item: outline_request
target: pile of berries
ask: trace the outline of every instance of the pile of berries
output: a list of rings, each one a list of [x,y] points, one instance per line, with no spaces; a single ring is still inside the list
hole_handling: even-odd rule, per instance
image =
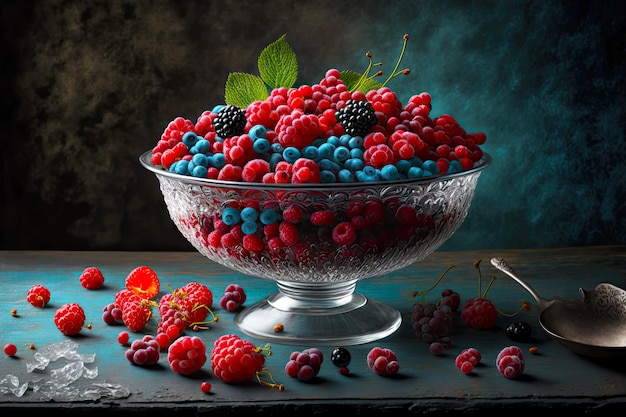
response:
[[[223,294],[220,300],[220,307],[230,312],[234,311],[242,305],[246,300],[246,295],[244,290],[242,286],[238,284],[229,284],[225,289]]]
[[[323,354],[319,348],[309,348],[301,351],[293,351],[290,355],[289,359],[285,366],[285,371],[288,376],[296,378],[299,380],[304,382],[309,381],[315,377],[319,372],[324,358]]]
[[[367,353],[367,364],[369,369],[376,374],[383,376],[391,376],[396,375],[399,371],[399,363],[395,354],[391,349],[379,347],[374,347]]]
[[[502,349],[497,356],[496,361],[496,367],[501,374],[507,378],[511,379],[519,377],[524,371],[525,367],[525,363],[522,351],[518,346],[509,346]]]

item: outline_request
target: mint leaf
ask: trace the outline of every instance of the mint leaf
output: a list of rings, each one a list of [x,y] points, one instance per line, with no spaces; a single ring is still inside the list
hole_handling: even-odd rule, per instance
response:
[[[250,74],[239,72],[229,73],[225,87],[225,103],[244,109],[250,104],[255,101],[264,101],[269,95],[267,88],[264,82],[260,77]]]
[[[383,86],[383,84],[371,78],[368,78],[362,81],[363,74],[355,71],[349,70],[345,70],[341,72],[340,78],[344,83],[349,91],[360,91],[366,93],[372,90],[377,89]]]
[[[298,74],[298,65],[296,55],[285,39],[285,34],[276,41],[264,48],[261,52],[258,58],[258,69],[262,80],[272,89],[281,87],[290,88],[295,84]]]

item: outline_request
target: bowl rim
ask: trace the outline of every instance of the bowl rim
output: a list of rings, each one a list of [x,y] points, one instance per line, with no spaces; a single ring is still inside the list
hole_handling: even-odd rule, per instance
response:
[[[391,181],[358,182],[346,183],[297,183],[278,184],[238,181],[232,181],[193,177],[168,171],[161,167],[153,165],[151,161],[152,150],[148,150],[141,154],[139,158],[139,162],[143,167],[157,175],[197,185],[243,189],[258,190],[304,190],[335,191],[343,189],[353,189],[374,188],[390,186],[426,184],[444,181],[467,176],[478,173],[491,164],[492,160],[491,155],[484,151],[481,158],[471,169],[454,173],[437,175],[413,179],[402,179]]]

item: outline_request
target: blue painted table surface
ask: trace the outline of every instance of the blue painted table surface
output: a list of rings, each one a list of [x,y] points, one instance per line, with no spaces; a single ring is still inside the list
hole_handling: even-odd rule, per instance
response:
[[[489,259],[501,255],[543,298],[578,297],[580,287],[591,289],[598,283],[608,282],[626,289],[626,246],[595,246],[591,247],[530,250],[471,250],[459,252],[436,252],[423,261],[385,276],[359,281],[356,291],[399,308],[403,318],[402,326],[393,334],[375,342],[347,347],[352,355],[349,376],[342,375],[330,361],[331,346],[284,345],[272,343],[272,355],[266,359],[266,366],[277,381],[285,385],[284,391],[264,387],[254,380],[236,386],[223,383],[212,374],[209,361],[195,376],[183,376],[171,372],[164,352],[157,366],[147,368],[129,364],[124,355],[126,348],[117,342],[117,334],[126,328],[122,325],[106,325],[101,318],[102,309],[124,285],[127,274],[138,265],[148,265],[157,272],[161,283],[161,295],[192,281],[202,282],[212,290],[214,299],[213,310],[220,320],[207,330],[185,333],[200,336],[207,345],[208,355],[215,339],[223,334],[236,333],[258,345],[266,343],[243,335],[233,324],[234,313],[220,309],[218,301],[228,283],[240,283],[249,297],[243,307],[259,301],[278,290],[273,282],[239,274],[212,262],[195,252],[122,252],[0,251],[0,342],[17,344],[17,357],[0,356],[0,379],[15,374],[22,381],[46,376],[47,371],[27,373],[24,366],[38,347],[68,339],[53,324],[53,312],[64,303],[76,302],[83,306],[92,327],[71,338],[78,343],[80,353],[94,353],[98,374],[96,381],[117,383],[128,387],[130,395],[125,398],[102,398],[98,400],[38,401],[30,389],[21,398],[9,393],[0,395],[1,414],[38,408],[61,407],[68,413],[96,413],[120,410],[137,414],[226,415],[267,412],[273,415],[314,415],[326,412],[361,415],[409,414],[422,415],[446,412],[481,413],[489,409],[504,410],[566,408],[571,412],[606,412],[626,406],[626,358],[594,359],[580,356],[548,337],[538,324],[539,308],[528,292],[517,283],[490,265]],[[463,323],[458,312],[450,336],[452,342],[440,357],[430,354],[428,345],[415,337],[410,324],[410,309],[415,301],[414,292],[428,289],[448,266],[456,265],[426,298],[435,302],[442,289],[451,288],[460,294],[462,301],[478,296],[478,275],[473,263],[482,259],[483,289],[492,277],[497,277],[487,295],[503,313],[512,313],[524,299],[532,306],[530,310],[511,317],[500,314],[495,327],[487,330],[471,329]],[[313,381],[305,383],[286,376],[284,367],[291,351],[319,346],[326,355],[320,372]],[[368,370],[365,357],[373,346],[387,347],[395,351],[400,363],[399,375],[393,378],[381,377]],[[495,368],[495,357],[502,348],[515,344],[524,349],[525,374],[519,379],[506,379]],[[482,353],[482,362],[469,376],[455,368],[455,356],[466,347],[475,347]],[[87,266],[97,266],[105,275],[105,285],[99,290],[86,290],[79,283],[78,276]],[[513,321],[527,321],[533,326],[531,342],[514,342],[505,335],[504,328]],[[52,295],[50,302],[44,309],[35,308],[26,302],[26,290],[38,283],[48,287]],[[130,339],[155,333],[158,315],[157,311],[148,326]],[[201,393],[200,383],[206,380],[212,384],[211,394]],[[538,354],[530,354],[528,348],[538,347]],[[95,380],[79,381],[75,384],[91,384]]]

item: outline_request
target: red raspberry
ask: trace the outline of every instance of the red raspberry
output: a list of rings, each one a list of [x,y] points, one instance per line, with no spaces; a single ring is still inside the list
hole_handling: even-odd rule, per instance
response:
[[[290,246],[296,243],[299,237],[297,229],[295,225],[286,221],[282,221],[279,225],[279,234],[280,238],[286,246]]]
[[[472,372],[474,367],[480,362],[482,357],[478,350],[474,348],[467,348],[462,350],[462,352],[458,354],[455,360],[455,364],[458,369],[465,374],[468,374]]]
[[[57,309],[54,315],[54,322],[57,328],[64,334],[70,336],[78,334],[81,330],[85,322],[86,318],[83,308],[78,303],[67,303]]]
[[[122,310],[122,321],[132,332],[137,332],[143,329],[150,319],[152,315],[151,305],[149,301],[143,300],[139,302],[126,302]]]
[[[524,372],[525,366],[522,350],[517,346],[509,346],[502,349],[499,353],[496,359],[496,366],[501,374],[507,378],[517,378]]]
[[[127,302],[141,302],[142,298],[133,293],[131,290],[126,289],[122,289],[115,294],[114,301],[114,306],[119,309],[123,310],[124,306]]]
[[[241,383],[251,380],[257,373],[262,371],[265,363],[265,357],[260,348],[257,348],[251,341],[240,339],[236,334],[227,334],[216,339],[210,357],[212,370],[216,377],[224,382],[231,384]]]
[[[49,301],[51,296],[50,292],[44,285],[40,284],[34,284],[28,291],[26,295],[27,301],[32,305],[39,308],[44,308]]]
[[[335,216],[333,212],[329,210],[319,210],[311,213],[310,217],[310,221],[313,225],[318,226],[325,226],[332,225],[335,220]]]
[[[196,336],[182,336],[171,344],[168,349],[168,360],[171,370],[178,374],[189,375],[200,370],[207,360],[206,351],[206,346],[202,340]]]
[[[475,298],[467,300],[461,313],[461,316],[464,322],[469,326],[476,329],[488,329],[494,327],[498,313],[496,308],[492,302],[483,298]]]
[[[356,229],[354,227],[351,222],[341,222],[333,228],[332,235],[333,241],[339,245],[350,245],[356,241],[357,237]]]
[[[84,288],[92,290],[101,288],[104,282],[104,276],[100,269],[93,267],[87,267],[81,274],[79,278],[80,283]]]
[[[276,123],[277,141],[285,148],[292,146],[301,149],[311,144],[320,134],[320,129],[318,116],[313,114],[305,114],[303,111],[296,109],[290,115],[284,116]]]
[[[147,266],[139,266],[130,272],[125,281],[126,288],[141,298],[150,299],[154,298],[160,290],[160,282],[158,277],[154,270]]]
[[[370,370],[378,375],[389,376],[397,374],[399,370],[399,363],[395,354],[391,349],[378,347],[374,347],[369,352],[367,356],[367,363]]]

